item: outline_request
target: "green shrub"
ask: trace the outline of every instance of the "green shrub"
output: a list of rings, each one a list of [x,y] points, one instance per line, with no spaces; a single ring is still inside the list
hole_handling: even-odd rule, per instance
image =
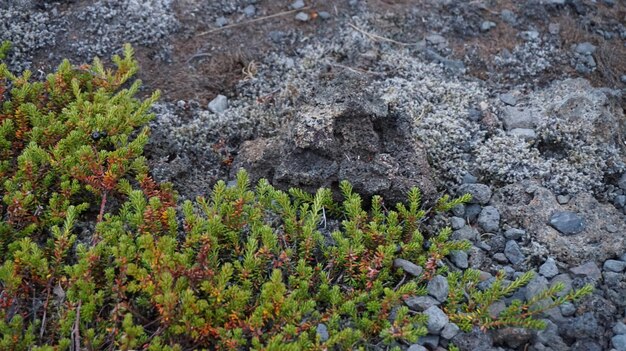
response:
[[[139,81],[123,88],[138,68],[128,45],[123,58],[115,57],[116,70],[105,70],[100,62],[73,68],[66,60],[45,82],[29,82],[30,72],[16,77],[0,64],[0,154],[0,179],[3,185],[0,230],[0,349],[24,350],[117,349],[180,350],[184,349],[275,350],[298,350],[357,349],[384,343],[393,347],[414,342],[426,333],[426,316],[409,310],[403,303],[407,297],[424,294],[427,281],[437,274],[447,276],[451,286],[449,300],[443,307],[453,321],[466,330],[474,325],[488,328],[505,326],[542,327],[533,317],[552,306],[579,298],[590,291],[590,286],[557,299],[558,286],[545,292],[535,301],[513,303],[502,315],[488,316],[488,307],[530,281],[530,273],[507,285],[502,276],[487,290],[478,290],[476,271],[455,272],[440,263],[453,250],[467,250],[470,242],[450,240],[450,227],[430,236],[422,234],[420,224],[433,214],[469,200],[468,195],[458,199],[442,198],[431,211],[422,209],[419,189],[410,191],[406,205],[398,204],[395,211],[384,208],[381,197],[373,197],[370,211],[363,210],[361,199],[346,181],[340,184],[344,201],[335,203],[328,188],[311,195],[294,188],[287,193],[274,188],[264,179],[252,190],[245,172],[240,172],[233,187],[220,180],[208,197],[178,205],[170,185],[153,182],[142,153],[148,137],[149,108],[158,94],[142,102],[134,97]],[[400,257],[424,267],[423,276],[412,279],[392,265]],[[322,339],[316,330],[322,323],[328,330],[328,339]]]

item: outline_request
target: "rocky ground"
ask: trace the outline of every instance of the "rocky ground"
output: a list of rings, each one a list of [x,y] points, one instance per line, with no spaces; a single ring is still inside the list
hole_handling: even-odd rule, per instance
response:
[[[161,88],[164,98],[154,109],[153,136],[147,151],[156,179],[173,182],[184,198],[204,194],[217,179],[228,179],[239,166],[247,167],[254,178],[265,177],[280,187],[299,186],[311,190],[321,186],[336,187],[340,179],[349,179],[362,194],[382,194],[393,204],[413,185],[420,185],[429,200],[444,192],[474,194],[473,204],[456,207],[451,216],[438,219],[452,226],[456,238],[470,239],[475,244],[468,254],[457,252],[448,258],[459,269],[473,267],[482,270],[486,285],[500,269],[512,278],[531,268],[539,275],[515,297],[529,297],[559,281],[570,290],[591,281],[597,287],[592,297],[577,305],[568,304],[544,314],[549,328],[538,332],[510,328],[488,333],[460,333],[444,321],[409,351],[445,349],[451,340],[463,350],[626,350],[626,136],[624,111],[626,79],[626,3],[618,0],[536,0],[520,1],[384,0],[298,1],[232,0],[0,0],[0,40],[10,39],[15,45],[8,64],[16,71],[28,69],[41,76],[66,57],[78,62],[119,52],[124,41],[136,47],[145,93]],[[438,316],[431,301],[413,301],[411,308]],[[446,293],[444,285],[429,291],[435,297]],[[496,315],[506,304],[491,311]]]

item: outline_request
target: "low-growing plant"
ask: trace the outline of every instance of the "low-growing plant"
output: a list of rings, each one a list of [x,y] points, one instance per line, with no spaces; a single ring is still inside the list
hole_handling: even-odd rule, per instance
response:
[[[30,82],[30,72],[17,77],[0,64],[0,179],[3,183],[0,231],[0,349],[23,350],[181,350],[185,349],[256,350],[294,350],[363,349],[380,344],[394,348],[416,342],[426,333],[427,316],[409,309],[403,302],[410,296],[426,294],[426,283],[437,274],[449,277],[450,294],[442,309],[463,329],[511,326],[542,327],[534,318],[548,307],[577,299],[589,292],[590,287],[556,298],[556,287],[537,296],[537,301],[515,302],[497,317],[486,314],[488,307],[529,282],[530,273],[506,284],[500,275],[488,289],[479,289],[476,271],[457,272],[442,263],[450,251],[470,249],[470,242],[450,240],[450,227],[426,236],[420,225],[433,213],[445,211],[471,198],[441,198],[431,210],[422,208],[420,190],[411,189],[407,202],[389,211],[378,196],[372,197],[369,211],[347,181],[340,184],[343,201],[337,204],[328,188],[311,195],[295,188],[287,192],[275,189],[264,179],[252,188],[244,171],[239,172],[234,186],[218,181],[208,197],[177,204],[172,187],[152,180],[142,152],[148,137],[149,108],[157,94],[142,102],[134,97],[140,83],[126,84],[138,68],[127,45],[123,58],[113,57],[117,70],[105,70],[100,61],[74,68],[67,60],[44,82]],[[400,257],[424,267],[422,276],[410,277],[392,263]]]

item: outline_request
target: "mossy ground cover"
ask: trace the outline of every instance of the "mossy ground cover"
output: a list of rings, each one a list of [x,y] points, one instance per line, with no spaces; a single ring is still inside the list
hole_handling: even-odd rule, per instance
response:
[[[282,192],[263,180],[252,186],[243,170],[231,186],[220,180],[207,197],[178,204],[173,187],[153,181],[142,152],[149,136],[150,106],[158,97],[158,93],[143,101],[134,97],[141,83],[129,81],[138,68],[128,45],[122,57],[113,57],[116,69],[107,69],[96,59],[92,65],[73,66],[67,60],[43,82],[31,81],[29,71],[17,77],[0,64],[0,180],[2,184],[0,235],[0,348],[16,350],[148,349],[155,350],[212,349],[249,350],[293,350],[366,349],[374,344],[396,348],[413,343],[426,333],[427,316],[409,309],[403,302],[410,296],[426,294],[426,283],[437,274],[448,278],[451,289],[443,308],[451,320],[465,330],[478,326],[484,329],[506,326],[542,327],[536,317],[544,310],[589,294],[590,286],[557,298],[558,285],[530,300],[514,302],[498,316],[490,316],[487,307],[530,282],[531,272],[511,282],[499,275],[490,287],[479,290],[477,270],[458,271],[441,263],[452,250],[467,250],[470,242],[450,240],[450,228],[427,234],[421,231],[423,221],[469,199],[468,195],[457,199],[442,197],[433,208],[422,208],[420,192],[414,188],[407,196],[407,202],[388,209],[380,197],[373,197],[368,210],[348,182],[341,182],[341,201],[337,202],[328,188],[311,195],[297,189]],[[398,257],[423,266],[423,275],[413,278],[392,264]],[[317,332],[321,324],[329,331],[327,336]]]

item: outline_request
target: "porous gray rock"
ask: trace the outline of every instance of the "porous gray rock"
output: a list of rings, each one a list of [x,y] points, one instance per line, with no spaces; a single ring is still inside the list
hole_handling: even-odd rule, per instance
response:
[[[622,220],[623,216],[613,205],[599,202],[588,192],[577,193],[564,208],[557,201],[552,191],[539,185],[533,181],[524,181],[519,183],[503,187],[496,192],[491,200],[493,205],[500,209],[501,221],[509,223],[516,223],[530,232],[537,248],[544,248],[557,260],[570,266],[575,266],[591,260],[604,261],[622,254],[626,249],[626,238],[622,235],[617,235],[610,233],[606,230],[606,225],[610,223],[616,226],[619,232],[626,232],[626,223]],[[585,219],[585,229],[580,233],[573,235],[564,235],[548,224],[553,213],[565,211],[572,212]],[[526,191],[530,186],[534,187],[532,194]]]
[[[599,280],[602,276],[602,273],[595,262],[589,261],[579,266],[571,268],[570,272],[576,276],[585,277],[595,281]]]
[[[533,334],[531,330],[524,328],[518,328],[508,327],[495,330],[492,334],[494,342],[497,344],[504,344],[513,349],[517,349],[521,346],[529,342],[533,336]]]
[[[472,198],[470,201],[471,204],[477,204],[484,205],[488,203],[492,195],[492,191],[488,185],[477,183],[471,184],[463,184],[458,188],[457,195],[461,196],[467,193],[471,194]]]
[[[363,86],[369,83],[346,73],[346,76],[338,77],[335,85],[310,97],[310,104],[301,107],[291,122],[286,124],[282,130],[269,140],[261,138],[244,143],[234,161],[233,172],[240,168],[247,169],[253,182],[261,178],[268,178],[275,187],[282,189],[297,187],[313,193],[320,187],[330,188],[339,196],[339,180],[349,180],[356,191],[367,199],[374,195],[380,195],[389,203],[405,202],[408,190],[415,186],[419,187],[425,200],[433,199],[435,195],[435,186],[424,148],[412,136],[413,121],[411,116],[389,112],[387,104],[378,96],[368,93]]]
[[[475,327],[469,332],[463,332],[456,335],[451,341],[458,347],[460,351],[474,351],[478,350],[491,351],[495,350],[493,347],[493,341],[490,335],[481,331],[479,327]]]
[[[482,209],[477,222],[480,227],[486,232],[494,232],[498,230],[500,222],[500,214],[497,208],[491,206],[487,206]]]

